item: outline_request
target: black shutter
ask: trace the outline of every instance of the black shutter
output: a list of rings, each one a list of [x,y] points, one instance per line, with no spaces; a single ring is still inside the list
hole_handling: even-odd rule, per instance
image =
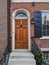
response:
[[[35,11],[34,14],[34,36],[37,37],[42,37],[42,12],[40,11]]]

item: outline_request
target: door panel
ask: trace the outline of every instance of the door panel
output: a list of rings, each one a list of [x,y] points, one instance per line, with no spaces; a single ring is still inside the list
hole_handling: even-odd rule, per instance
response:
[[[18,19],[20,20],[16,19],[15,22],[15,49],[27,49],[28,47],[28,23],[27,19]]]
[[[27,42],[28,38],[28,34],[27,30],[29,30],[27,28],[23,28],[22,33],[23,38],[21,38],[25,41],[26,40]]]

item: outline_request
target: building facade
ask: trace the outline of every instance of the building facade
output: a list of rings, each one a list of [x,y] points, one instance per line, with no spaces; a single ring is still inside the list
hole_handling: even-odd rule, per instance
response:
[[[6,16],[6,17],[4,17],[6,12],[7,12],[7,7],[6,10],[5,7],[4,6],[1,10],[3,11],[4,16],[0,19],[3,20],[3,21],[0,22],[3,22],[1,27],[0,28],[3,27],[3,31],[1,30],[1,34],[0,32],[2,40],[0,38],[0,43],[1,41],[0,46],[0,50],[1,48],[0,53],[2,49],[3,50],[6,46],[7,42],[8,43],[7,39],[8,37],[8,32],[10,32],[10,43],[11,47],[10,45],[12,51],[21,50],[31,50],[32,42],[31,43],[32,38],[31,40],[32,36],[35,40],[37,44],[41,50],[42,52],[43,50],[47,59],[47,54],[49,57],[49,2],[47,1],[42,1],[38,0],[40,1],[36,0],[34,1],[30,0],[32,1],[28,0],[29,1],[25,0],[25,1],[20,0],[22,1],[18,0],[10,0],[10,16],[9,14],[10,19],[9,23],[10,27],[9,31],[6,30],[8,30],[7,26],[8,28],[7,24],[7,20],[6,19],[8,18],[6,18],[7,16],[7,13]],[[4,8],[6,11],[4,13],[4,10],[2,10]],[[3,6],[5,5],[6,7],[7,3],[6,1],[6,5],[4,4]],[[2,19],[3,17],[4,19]],[[6,20],[5,22],[4,20]],[[2,33],[3,32],[3,35]]]
[[[11,34],[12,38],[12,41],[11,39],[12,43],[12,49],[13,51],[17,49],[27,49],[27,47],[29,51],[30,50],[32,45],[31,42],[31,37],[34,37],[36,41],[38,46],[40,47],[41,51],[45,51],[45,53],[47,56],[46,51],[48,52],[49,50],[49,33],[48,28],[49,30],[49,23],[48,25],[49,19],[49,9],[48,5],[49,7],[49,2],[43,1],[38,0],[40,1],[35,1],[31,2],[33,1],[31,0],[32,1],[28,0],[28,3],[27,1],[23,1],[21,0],[21,2],[17,0],[11,0],[11,2],[10,5],[11,3],[10,10],[10,15],[11,15],[10,19],[11,21],[10,22],[12,30],[11,29],[12,36]],[[26,24],[27,27],[25,27]],[[38,19],[39,17],[39,21]],[[39,24],[39,28],[38,26]],[[20,39],[21,37],[21,41]]]

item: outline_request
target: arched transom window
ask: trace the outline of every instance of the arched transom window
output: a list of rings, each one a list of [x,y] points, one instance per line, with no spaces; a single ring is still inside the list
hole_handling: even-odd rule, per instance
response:
[[[26,14],[22,13],[18,13],[17,15],[16,13],[15,19],[27,19],[27,18]]]

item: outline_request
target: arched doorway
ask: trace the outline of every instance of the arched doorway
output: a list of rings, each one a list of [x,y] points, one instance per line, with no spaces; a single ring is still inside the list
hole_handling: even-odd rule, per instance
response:
[[[18,13],[15,17],[15,49],[28,49],[28,21],[27,16],[23,13]]]
[[[17,11],[16,9],[12,15],[12,51],[15,51],[19,49],[20,51],[20,49],[23,50],[21,49],[26,50],[30,50],[30,15],[28,11],[24,9],[17,9]]]

